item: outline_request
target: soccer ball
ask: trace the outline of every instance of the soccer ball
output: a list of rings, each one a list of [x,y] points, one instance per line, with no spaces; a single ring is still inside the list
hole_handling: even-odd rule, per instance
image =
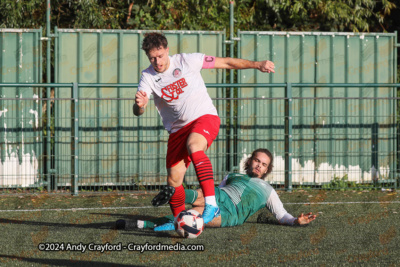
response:
[[[202,217],[200,213],[195,210],[191,209],[192,210],[185,210],[178,214],[174,221],[176,231],[179,235],[180,236],[186,238],[196,238],[203,232],[204,228],[204,222]]]

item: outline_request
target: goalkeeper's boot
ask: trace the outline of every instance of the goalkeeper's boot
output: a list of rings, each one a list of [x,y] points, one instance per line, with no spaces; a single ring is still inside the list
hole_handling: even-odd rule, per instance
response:
[[[220,216],[220,210],[218,206],[213,206],[209,204],[206,203],[205,205],[205,209],[204,209],[202,217],[203,217],[204,223],[205,224],[209,223],[210,222],[215,218],[219,216]]]
[[[171,231],[175,230],[175,227],[173,221],[170,221],[170,222],[163,224],[159,226],[156,226],[154,229],[154,231]]]
[[[175,191],[175,188],[171,186],[167,185],[162,189],[156,197],[154,197],[151,203],[152,203],[152,205],[157,207],[165,204],[169,202],[170,198],[171,198]]]

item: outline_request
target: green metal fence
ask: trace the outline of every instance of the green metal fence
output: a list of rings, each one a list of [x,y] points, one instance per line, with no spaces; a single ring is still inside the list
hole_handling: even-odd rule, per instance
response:
[[[17,187],[37,187],[42,185],[43,181],[40,175],[42,167],[43,158],[42,146],[43,142],[42,115],[41,89],[34,85],[27,87],[22,87],[17,84],[26,83],[40,83],[42,72],[41,39],[42,30],[0,29],[0,83],[14,83],[15,85],[11,87],[0,87],[0,188]]]
[[[291,169],[293,176],[292,182],[298,184],[322,184],[334,179],[348,179],[352,181],[368,181],[375,180],[384,173],[388,175],[378,163],[381,153],[387,154],[396,148],[397,127],[395,117],[397,106],[396,101],[389,101],[397,96],[397,88],[376,86],[347,86],[348,83],[372,84],[383,83],[395,83],[397,71],[397,33],[337,33],[305,32],[239,32],[238,57],[253,60],[271,59],[276,65],[276,74],[266,75],[254,70],[240,70],[238,75],[239,83],[249,83],[250,86],[239,91],[238,95],[243,98],[250,97],[263,97],[277,99],[268,105],[261,101],[243,101],[238,103],[238,125],[236,135],[238,155],[248,152],[261,145],[271,147],[280,155],[285,149],[285,137],[289,133],[291,151],[289,159],[278,157],[279,170]],[[294,116],[290,116],[291,134],[281,123],[282,119],[278,114],[284,112],[287,104],[283,97],[292,98],[291,106]],[[291,91],[272,87],[259,88],[250,85],[253,83],[292,83]],[[384,141],[380,142],[379,146],[375,146],[374,141],[382,137]],[[275,175],[274,180],[282,182],[283,178]],[[343,85],[327,86],[334,83]],[[374,154],[366,152],[373,150]],[[372,137],[379,132],[379,136]],[[299,86],[293,83],[304,84]]]
[[[273,120],[273,124],[266,128],[254,121],[245,127],[238,124],[238,131],[252,129],[253,133],[245,138],[254,148],[261,147],[269,148],[275,155],[274,171],[268,179],[273,184],[290,190],[294,187],[335,188],[347,186],[363,188],[372,186],[376,187],[387,186],[397,188],[398,170],[397,146],[398,132],[392,130],[397,128],[397,119],[396,108],[398,97],[293,97],[293,91],[311,87],[324,88],[338,88],[347,87],[347,90],[362,88],[366,90],[373,88],[390,88],[400,86],[395,84],[310,84],[287,83],[283,84],[207,84],[211,87],[219,88],[232,87],[245,88],[251,86],[261,89],[272,88],[279,88],[285,92],[285,96],[270,98],[261,96],[249,98],[245,97],[236,98],[239,107],[245,107],[244,103],[250,101],[261,107],[255,117],[252,109],[242,111],[245,120]],[[76,184],[80,186],[107,186],[120,185],[120,188],[136,188],[140,186],[165,184],[165,176],[160,176],[160,169],[156,165],[144,171],[140,169],[135,171],[129,170],[119,173],[124,180],[109,179],[106,183],[91,183],[86,181],[80,170],[88,172],[80,161],[75,158],[79,175]],[[139,165],[160,157],[165,162],[165,154],[161,155],[154,149],[146,150],[145,146],[166,146],[166,143],[161,143],[157,140],[149,140],[144,135],[136,141],[126,142],[124,146],[133,145],[134,150],[129,150],[119,155],[120,164],[129,165],[132,160],[137,161]],[[213,162],[216,182],[221,181],[225,174],[234,169],[242,171],[244,160],[252,150],[238,153],[237,157],[240,161],[232,169],[216,164],[215,158],[226,162],[233,156],[220,149],[207,152]],[[340,105],[353,108],[346,114],[324,115],[312,110],[308,113],[300,113],[295,109],[300,105],[315,106],[317,102],[319,106]],[[72,107],[80,111],[71,113],[78,114],[78,120],[85,118],[85,101],[90,101],[95,99],[81,98],[75,93],[73,102],[79,104]],[[365,124],[351,123],[354,118],[359,119],[359,109],[363,109],[377,106],[379,116],[372,114],[364,116]],[[298,149],[299,143],[316,143],[316,141],[328,143],[329,150],[316,146],[310,151]],[[114,100],[122,103],[130,111],[135,99],[114,99],[99,100],[110,106]],[[137,118],[130,115],[121,119],[134,120],[155,120],[159,115],[155,112],[146,116]],[[73,84],[76,92],[82,87],[115,86],[102,84]],[[75,123],[74,136],[81,140],[84,128]],[[300,163],[298,159],[302,157],[318,158],[318,165],[311,161]],[[195,183],[196,179],[194,172],[189,172],[185,180],[190,183]],[[301,119],[312,121],[314,124],[299,125],[295,123]],[[305,135],[300,129],[309,128],[314,130],[312,135]],[[271,114],[267,111],[272,104],[279,109]],[[133,136],[139,129],[123,129]],[[222,131],[216,141],[227,140]],[[273,142],[282,143],[281,147],[270,146]],[[166,137],[166,131],[156,131],[156,133]],[[80,151],[79,141],[72,150]],[[229,110],[225,110],[220,116],[225,117]],[[214,98],[214,102],[227,99]],[[283,132],[279,135],[275,134],[277,129]],[[347,157],[348,161],[343,163],[343,157]],[[320,120],[323,115],[327,123]],[[95,176],[97,172],[92,170],[91,174]],[[239,140],[237,144],[239,146],[243,140]],[[359,106],[360,101],[366,106]],[[285,104],[279,106],[276,102]],[[76,121],[75,117],[70,121]],[[154,181],[155,176],[159,179]]]
[[[137,89],[132,87],[102,86],[93,86],[93,84],[113,83],[138,83],[142,71],[150,64],[144,52],[140,47],[146,31],[85,30],[55,29],[55,35],[57,36],[55,48],[56,59],[55,70],[55,80],[60,83],[71,82],[81,83],[77,92],[80,99],[79,110],[81,117],[78,122],[80,131],[79,150],[80,177],[83,185],[94,186],[92,185],[105,186],[118,184],[129,185],[140,182],[144,185],[153,185],[166,184],[166,171],[165,164],[166,144],[168,136],[164,129],[154,106],[150,106],[144,116],[137,120],[132,117],[132,100]],[[163,31],[169,42],[170,53],[191,52],[202,52],[217,56],[224,56],[225,32],[179,31]],[[71,184],[68,178],[71,167],[69,160],[64,160],[64,155],[69,155],[72,149],[69,144],[71,121],[67,116],[69,107],[69,101],[60,101],[55,103],[55,128],[54,157],[55,183],[60,186]],[[210,83],[223,83],[225,75],[223,70],[203,70],[204,81]],[[55,88],[55,98],[71,98],[72,92],[63,88]],[[210,151],[213,155],[224,150],[225,144],[223,138],[215,142]],[[211,87],[209,91],[211,97],[221,98],[225,96],[225,89],[216,90]],[[213,166],[224,166],[225,157],[212,156]],[[221,114],[226,107],[226,101],[218,100],[215,105]],[[226,136],[225,127],[221,127],[222,136]],[[226,119],[222,116],[222,125],[226,124]],[[187,182],[191,183],[194,179],[188,178]]]
[[[274,170],[267,180],[275,186],[289,189],[303,187],[334,189],[348,187],[358,188],[373,187],[386,187],[397,188],[399,180],[398,151],[398,133],[389,130],[398,127],[396,112],[384,117],[365,116],[365,120],[372,123],[354,124],[345,122],[349,115],[325,116],[326,121],[338,121],[338,123],[320,123],[318,119],[321,115],[313,112],[309,114],[299,113],[296,108],[301,103],[309,105],[334,103],[359,109],[358,102],[362,101],[367,107],[376,106],[379,112],[395,109],[398,97],[339,97],[307,98],[293,97],[293,88],[314,87],[328,88],[347,87],[349,91],[353,88],[373,88],[400,87],[400,84],[319,84],[277,83],[275,84],[207,84],[217,89],[229,87],[245,88],[251,86],[259,89],[274,88],[285,91],[286,97],[240,97],[234,99],[242,109],[243,118],[253,122],[245,126],[238,124],[238,131],[252,132],[250,136],[243,133],[238,143],[246,141],[255,145],[251,148],[265,147],[271,150],[275,156]],[[64,138],[55,137],[54,143],[61,142],[69,146],[68,150],[53,154],[54,158],[58,157],[60,170],[56,169],[50,174],[42,176],[38,173],[37,178],[44,177],[36,187],[46,185],[51,178],[64,183],[58,183],[56,189],[67,189],[76,195],[80,189],[99,191],[112,189],[125,190],[136,190],[145,187],[165,184],[166,177],[160,174],[160,166],[148,166],[148,161],[155,162],[165,161],[165,154],[159,154],[157,149],[146,147],[166,146],[166,142],[159,142],[167,139],[166,131],[157,128],[153,129],[154,135],[160,137],[151,139],[138,133],[143,129],[139,127],[120,127],[118,132],[113,132],[106,126],[102,126],[103,136],[93,144],[101,143],[116,151],[119,166],[128,166],[134,163],[142,168],[121,168],[118,173],[109,172],[101,177],[98,168],[88,168],[88,162],[94,166],[102,164],[103,169],[107,169],[107,164],[114,165],[116,159],[110,158],[108,149],[98,151],[96,157],[90,159],[84,151],[92,144],[87,139],[87,132],[92,126],[86,122],[89,102],[96,101],[106,107],[112,107],[115,103],[131,111],[135,98],[99,98],[82,97],[78,91],[101,87],[134,88],[138,84],[74,84],[27,84],[18,86],[33,87],[53,87],[70,92],[71,98],[54,98],[55,105],[63,103],[65,108],[55,120],[64,120],[71,123],[62,130],[69,134]],[[220,181],[228,171],[243,171],[244,160],[250,155],[251,150],[237,153],[238,164],[231,169],[224,166],[219,166],[217,162],[226,162],[233,156],[223,150],[207,151],[212,160],[216,182]],[[300,150],[297,146],[299,142],[315,143],[316,140],[330,143],[329,151],[317,148],[310,151]],[[157,120],[159,114],[150,112],[144,117],[135,117],[131,114],[118,118],[121,121]],[[254,122],[253,107],[244,103],[252,102],[261,107],[257,114],[257,121],[270,120],[275,122],[268,127]],[[315,157],[321,162],[337,162],[333,164],[323,164],[317,165],[311,161],[300,164],[298,157]],[[23,102],[25,106],[36,105],[30,98],[5,100],[15,102]],[[293,123],[301,118],[314,121],[316,123],[304,126]],[[195,173],[191,170],[185,178],[188,183],[196,184]],[[298,130],[304,127],[315,128],[314,134],[309,136]],[[115,117],[103,116],[96,118],[100,121],[115,120]],[[227,140],[222,128],[216,141]],[[344,156],[350,158],[348,165],[339,164]],[[119,131],[124,137],[118,141],[112,140]],[[268,111],[274,104],[279,109],[271,115]],[[16,84],[3,84],[3,88],[16,86]],[[347,133],[354,129],[358,130],[355,135]],[[3,182],[14,177],[3,176]],[[227,100],[214,97],[214,102]],[[118,146],[129,148],[124,150],[118,150]],[[282,131],[281,135],[276,135],[277,130]],[[283,102],[283,107],[277,104]],[[222,118],[227,113],[221,113]]]
[[[346,185],[379,186],[383,184],[397,188],[398,174],[398,134],[396,69],[397,65],[397,34],[239,32],[235,40],[238,44],[238,57],[254,60],[271,59],[277,66],[275,74],[265,74],[252,70],[237,71],[238,84],[233,84],[235,72],[231,72],[230,84],[226,84],[225,71],[203,70],[203,76],[221,118],[221,131],[208,153],[214,168],[216,182],[220,181],[227,172],[242,170],[241,164],[254,148],[265,147],[275,154],[275,170],[269,178],[272,184],[290,189],[294,187],[332,188],[341,182]],[[150,64],[140,46],[145,31],[79,30],[55,29],[54,59],[55,83],[41,84],[42,67],[41,46],[41,30],[0,30],[1,63],[0,110],[0,143],[1,147],[0,188],[13,188],[46,187],[50,190],[68,189],[76,194],[80,190],[106,190],[116,188],[123,190],[136,190],[143,186],[158,187],[166,183],[165,155],[168,136],[154,106],[150,105],[147,112],[139,118],[132,116],[133,99],[141,71]],[[233,41],[225,41],[225,32],[167,31],[171,53],[186,52],[201,52],[222,57],[226,54],[224,48],[228,43],[234,48]],[[185,178],[186,184],[198,184],[194,171],[191,166]]]

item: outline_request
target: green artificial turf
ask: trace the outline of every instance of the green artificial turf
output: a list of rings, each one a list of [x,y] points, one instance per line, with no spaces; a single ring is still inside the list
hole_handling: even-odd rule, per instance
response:
[[[318,214],[317,219],[309,225],[304,227],[279,226],[274,218],[265,208],[252,216],[244,225],[230,228],[208,228],[196,239],[182,239],[174,232],[156,233],[150,230],[114,230],[114,224],[117,219],[148,219],[167,215],[171,212],[167,206],[156,208],[150,207],[150,201],[154,194],[145,192],[137,193],[84,195],[76,196],[45,194],[4,196],[0,196],[0,220],[2,232],[0,236],[0,266],[125,266],[264,266],[289,265],[308,266],[375,265],[396,266],[400,260],[400,199],[396,192],[362,191],[314,191],[278,192],[287,211],[293,215],[310,212]],[[173,249],[183,245],[202,245],[205,251],[146,251],[142,252],[125,250],[119,251],[40,251],[38,247],[41,243],[51,244],[54,248],[67,245],[110,244],[115,246],[142,245],[171,245]]]

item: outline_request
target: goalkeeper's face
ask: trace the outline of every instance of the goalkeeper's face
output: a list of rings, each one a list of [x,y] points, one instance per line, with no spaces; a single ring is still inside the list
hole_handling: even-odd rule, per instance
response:
[[[257,152],[251,160],[248,168],[247,173],[250,177],[261,178],[263,178],[266,174],[267,173],[270,162],[270,160],[269,156],[264,153],[260,152]]]

